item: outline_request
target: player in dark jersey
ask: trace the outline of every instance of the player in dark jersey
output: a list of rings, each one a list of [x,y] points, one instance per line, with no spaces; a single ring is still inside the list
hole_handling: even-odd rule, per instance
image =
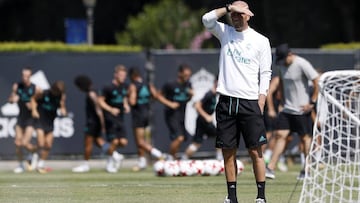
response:
[[[45,161],[48,157],[48,156],[53,144],[54,134],[53,136],[54,125],[54,121],[57,116],[57,110],[59,109],[62,116],[64,116],[67,114],[65,104],[65,98],[66,100],[65,91],[65,85],[63,81],[55,81],[51,86],[49,90],[42,91],[32,97],[31,101],[32,109],[32,116],[37,119],[35,124],[36,132],[37,132],[38,148],[40,155],[40,159],[37,165],[37,169],[39,173],[44,173],[48,172],[48,168],[45,167]]]
[[[131,83],[129,86],[129,103],[131,107],[132,119],[132,125],[139,156],[138,165],[133,168],[134,171],[137,171],[145,169],[147,165],[147,161],[145,156],[145,152],[149,152],[153,156],[158,159],[163,158],[164,154],[145,140],[146,127],[150,126],[149,125],[150,113],[150,103],[152,98],[156,99],[158,94],[156,88],[151,84],[146,84],[143,80],[141,76],[140,71],[136,67],[132,67],[129,72]]]
[[[20,111],[17,119],[17,123],[15,129],[15,137],[16,155],[19,162],[19,166],[14,169],[14,173],[21,173],[25,171],[25,167],[24,164],[28,164],[23,162],[24,158],[24,149],[33,154],[33,159],[32,161],[33,165],[36,161],[38,155],[34,153],[36,151],[36,146],[32,145],[30,141],[34,130],[34,120],[31,115],[31,107],[30,103],[31,97],[37,92],[41,89],[37,87],[30,81],[30,79],[32,72],[31,68],[27,67],[22,70],[22,78],[21,82],[14,83],[12,87],[12,92],[9,98],[9,103],[17,103]]]
[[[174,158],[176,158],[176,154],[178,151],[182,143],[187,139],[188,133],[185,128],[184,119],[185,121],[185,115],[186,105],[193,95],[193,92],[191,84],[189,81],[192,72],[190,66],[183,64],[179,66],[177,79],[173,82],[169,82],[164,85],[157,99],[166,106],[164,111],[165,115],[165,120],[170,132],[170,137],[171,141],[169,153]]]
[[[184,160],[188,159],[200,148],[203,141],[203,136],[205,135],[213,137],[216,137],[216,127],[213,122],[214,118],[213,114],[215,110],[216,104],[216,88],[217,82],[215,79],[214,85],[203,97],[200,101],[195,102],[194,106],[198,114],[196,122],[196,128],[192,143],[188,146],[182,158]],[[216,159],[221,160],[223,159],[221,149],[216,149]]]
[[[103,110],[105,120],[106,136],[107,141],[110,142],[109,154],[113,154],[108,159],[106,170],[110,173],[115,173],[117,172],[124,157],[115,150],[119,147],[125,147],[128,143],[124,123],[124,113],[129,113],[130,109],[127,97],[128,93],[128,86],[125,82],[127,74],[126,66],[122,65],[119,65],[115,67],[113,79],[111,84],[103,88],[98,100],[100,105]]]
[[[109,154],[109,150],[110,144],[103,139],[101,135],[105,133],[105,123],[103,113],[101,108],[98,102],[98,96],[96,92],[93,88],[92,81],[88,76],[84,75],[80,75],[75,78],[74,83],[82,92],[86,93],[86,102],[85,106],[86,116],[86,124],[84,132],[85,134],[84,145],[85,143],[84,159],[84,163],[72,169],[73,172],[79,173],[86,172],[90,171],[89,161],[92,151],[93,143],[100,147],[103,153]]]

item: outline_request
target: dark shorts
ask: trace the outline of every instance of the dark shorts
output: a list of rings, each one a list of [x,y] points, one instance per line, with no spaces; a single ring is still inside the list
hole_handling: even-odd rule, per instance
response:
[[[311,113],[309,113],[302,115],[294,115],[282,112],[280,112],[277,120],[276,129],[279,130],[289,130],[293,133],[297,133],[298,135],[302,136],[306,134],[312,136],[312,133],[313,125],[311,117]]]
[[[85,127],[84,129],[84,133],[87,135],[94,137],[100,137],[102,133],[101,131],[101,127],[100,123],[96,122],[87,122]]]
[[[43,130],[45,134],[47,134],[54,131],[54,119],[50,118],[42,117],[39,118],[41,119],[36,119],[35,122],[35,129],[39,129]]]
[[[19,116],[17,119],[17,123],[16,125],[23,129],[27,127],[34,127],[35,123],[35,119],[32,117],[23,117]]]
[[[188,133],[185,128],[184,117],[184,113],[179,111],[165,111],[165,118],[166,124],[170,132],[170,140],[174,140],[180,136],[184,136],[185,141],[186,140],[188,136]]]
[[[210,137],[215,137],[216,135],[216,129],[215,125],[211,122],[210,123],[208,122],[200,116],[199,116],[196,121],[196,127],[195,134],[193,138],[193,142],[200,144],[203,142],[203,136],[206,135]]]
[[[132,114],[132,127],[135,128],[143,128],[148,126],[149,125],[149,121],[150,117],[149,112],[148,110],[143,110],[139,111],[133,111]]]
[[[126,138],[126,131],[125,129],[124,120],[122,116],[115,117],[111,115],[107,114],[105,117],[106,138],[107,140],[107,141],[111,142],[112,140],[120,138]]]
[[[217,148],[230,149],[238,148],[240,141],[240,134],[242,134],[245,144],[246,148],[255,148],[267,143],[266,134],[263,116],[259,107],[257,100],[248,100],[237,98],[221,95],[218,103],[216,109],[217,130],[216,145]]]
[[[270,132],[276,129],[277,117],[273,118],[269,117],[267,113],[268,112],[264,112],[264,121],[266,132]]]

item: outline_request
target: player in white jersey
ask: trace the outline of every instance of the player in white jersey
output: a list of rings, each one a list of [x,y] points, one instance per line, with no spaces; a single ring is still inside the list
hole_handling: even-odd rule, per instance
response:
[[[315,106],[318,93],[318,81],[319,75],[312,65],[305,59],[292,53],[287,44],[281,44],[276,49],[276,64],[280,66],[280,82],[283,92],[284,104],[284,108],[279,114],[278,120],[276,126],[276,142],[270,163],[268,164],[266,172],[266,177],[271,179],[275,178],[274,172],[275,166],[278,160],[279,156],[283,151],[285,147],[286,139],[290,132],[297,133],[300,137],[301,144],[304,146],[302,152],[306,158],[310,149],[312,137],[312,125],[311,112]],[[313,92],[311,96],[309,93],[309,81],[312,81],[313,85]],[[305,170],[303,169],[298,177],[300,180],[305,176]]]
[[[258,192],[256,200],[257,203],[265,202],[265,166],[261,146],[267,143],[266,135],[263,117],[263,111],[270,80],[271,76],[271,47],[268,39],[248,26],[248,22],[254,14],[250,11],[247,3],[243,1],[236,1],[231,4],[224,7],[213,10],[205,14],[202,19],[205,27],[220,40],[221,46],[219,65],[219,74],[217,91],[220,95],[216,110],[217,129],[216,148],[222,148],[223,153],[228,193],[225,203],[237,203],[236,184],[237,177],[236,160],[236,154],[240,139],[240,134],[242,134],[248,151],[253,162],[253,166]],[[219,22],[218,19],[227,14],[230,14],[232,26]]]

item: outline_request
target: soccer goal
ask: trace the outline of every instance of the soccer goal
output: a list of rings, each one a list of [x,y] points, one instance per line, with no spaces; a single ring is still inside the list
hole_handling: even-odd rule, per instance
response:
[[[306,173],[299,202],[304,203],[326,203],[330,202],[347,203],[351,203],[360,202],[360,71],[352,70],[346,71],[332,71],[324,73],[320,78],[319,83],[320,88],[317,106],[317,115],[314,126],[313,138],[309,155],[306,160]]]

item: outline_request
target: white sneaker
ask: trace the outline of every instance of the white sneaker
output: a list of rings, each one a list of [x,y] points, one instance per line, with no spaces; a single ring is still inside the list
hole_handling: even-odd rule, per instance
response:
[[[287,172],[288,170],[288,169],[287,165],[283,162],[278,162],[277,164],[277,168],[282,172]]]
[[[113,166],[107,166],[106,169],[107,172],[110,173],[116,173],[119,171]]]
[[[165,153],[163,153],[163,159],[161,160],[170,161],[174,161],[175,159],[172,155]]]
[[[31,162],[31,170],[34,170],[37,166],[39,158],[39,155],[37,153],[33,153],[32,155]]]
[[[266,201],[264,199],[258,198],[255,200],[255,203],[266,203]]]
[[[224,201],[224,203],[231,203],[230,199],[228,199],[227,195]]]
[[[109,156],[107,160],[106,167],[107,168],[105,168],[108,173],[117,173],[117,168],[116,170],[114,160],[112,156]]]
[[[77,173],[82,173],[89,172],[90,170],[90,166],[88,164],[85,164],[78,166],[72,169],[72,172]]]
[[[17,174],[22,173],[25,171],[24,167],[23,166],[19,166],[17,167],[12,171]]]
[[[117,171],[121,166],[123,159],[124,161],[124,156],[121,154],[115,151],[114,151],[112,155],[112,157],[114,161],[114,166],[116,169]]]
[[[271,179],[275,179],[275,175],[274,171],[270,169],[267,167],[266,168],[265,173],[265,177]]]

